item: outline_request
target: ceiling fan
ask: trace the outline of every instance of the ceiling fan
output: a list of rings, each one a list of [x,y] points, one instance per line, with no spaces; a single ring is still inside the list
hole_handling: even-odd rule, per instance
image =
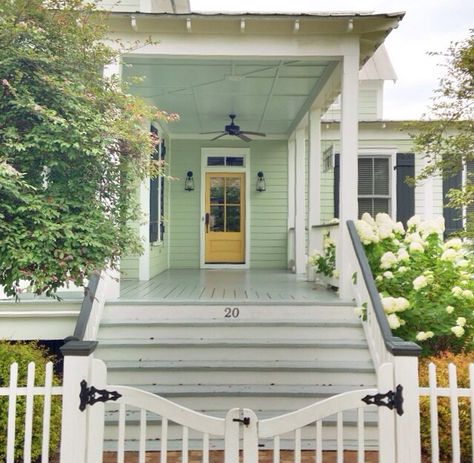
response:
[[[239,126],[234,123],[234,119],[236,118],[236,114],[230,114],[231,123],[229,125],[225,125],[224,131],[212,132],[205,132],[201,134],[219,134],[214,138],[210,140],[212,141],[216,140],[226,135],[236,136],[245,141],[249,143],[252,139],[246,135],[251,135],[264,137],[267,135],[259,132],[249,131],[241,131]]]

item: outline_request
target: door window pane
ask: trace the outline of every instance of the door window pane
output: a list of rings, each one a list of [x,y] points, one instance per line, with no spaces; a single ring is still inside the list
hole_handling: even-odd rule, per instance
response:
[[[224,232],[224,212],[225,206],[210,206],[209,230],[213,232]]]
[[[210,182],[210,204],[224,204],[224,190],[225,182],[223,177],[211,177]]]
[[[232,178],[230,177],[226,179],[226,204],[240,204],[240,178]]]
[[[240,206],[227,206],[226,211],[226,232],[240,232]]]

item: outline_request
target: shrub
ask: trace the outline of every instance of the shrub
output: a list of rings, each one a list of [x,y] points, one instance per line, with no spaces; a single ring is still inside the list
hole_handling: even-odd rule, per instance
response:
[[[433,362],[436,366],[436,377],[438,387],[448,387],[448,363],[454,363],[457,369],[458,387],[469,388],[469,364],[474,362],[474,352],[458,354],[444,352],[436,357],[421,358],[419,372],[420,386],[428,387],[428,363]],[[440,462],[452,462],[451,419],[449,397],[439,397],[438,402],[438,422]],[[459,398],[459,425],[461,445],[461,463],[471,462],[472,450],[470,405],[469,398]],[[431,461],[430,408],[429,397],[420,397],[421,438],[422,452]]]
[[[361,220],[357,221],[356,226],[367,255],[390,327],[396,335],[406,340],[418,342],[422,346],[424,355],[430,355],[446,350],[453,352],[460,352],[473,349],[474,321],[473,311],[474,303],[474,261],[459,238],[453,238],[444,243],[441,238],[444,228],[444,221],[442,217],[429,221],[423,222],[416,216],[408,220],[406,232],[401,222],[396,223],[386,214],[377,214],[375,220],[368,214],[364,214]]]
[[[9,386],[10,366],[13,362],[18,362],[18,386],[26,386],[28,363],[34,362],[36,366],[35,385],[44,385],[45,377],[45,365],[51,359],[42,348],[35,343],[23,343],[13,344],[0,340],[0,388]],[[40,395],[34,398],[33,415],[32,448],[32,461],[37,461],[41,454],[42,439],[43,399]],[[24,437],[24,427],[26,400],[24,396],[17,397],[16,420],[15,463],[24,461],[23,451]],[[61,418],[61,402],[59,396],[53,396],[51,406],[50,435],[50,451],[52,452],[57,448],[60,436]],[[0,433],[0,461],[6,461],[8,410],[8,397],[0,397],[0,429],[5,430]],[[58,379],[54,377],[54,384],[58,384]]]

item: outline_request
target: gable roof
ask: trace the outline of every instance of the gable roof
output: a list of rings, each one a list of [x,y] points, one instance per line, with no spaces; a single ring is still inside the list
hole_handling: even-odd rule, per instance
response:
[[[375,52],[373,56],[367,61],[360,71],[359,76],[360,80],[391,80],[395,82],[397,80],[397,76],[384,44],[382,44]]]

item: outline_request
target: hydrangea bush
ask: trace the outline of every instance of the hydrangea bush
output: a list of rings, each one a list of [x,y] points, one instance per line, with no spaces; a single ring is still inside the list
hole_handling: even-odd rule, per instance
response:
[[[422,346],[425,354],[431,354],[446,350],[454,352],[474,349],[474,258],[464,247],[461,238],[452,238],[443,243],[444,219],[440,217],[429,221],[421,221],[417,215],[408,220],[406,230],[401,222],[395,222],[386,214],[377,214],[375,219],[365,213],[360,220],[356,222],[356,227],[366,252],[390,327],[395,334],[403,339],[417,342]]]
[[[329,230],[324,236],[323,245],[323,251],[315,250],[312,253],[308,258],[308,263],[314,267],[314,271],[318,274],[321,274],[327,277],[338,278],[338,274],[335,268],[335,256],[336,248],[334,240],[330,236]]]

